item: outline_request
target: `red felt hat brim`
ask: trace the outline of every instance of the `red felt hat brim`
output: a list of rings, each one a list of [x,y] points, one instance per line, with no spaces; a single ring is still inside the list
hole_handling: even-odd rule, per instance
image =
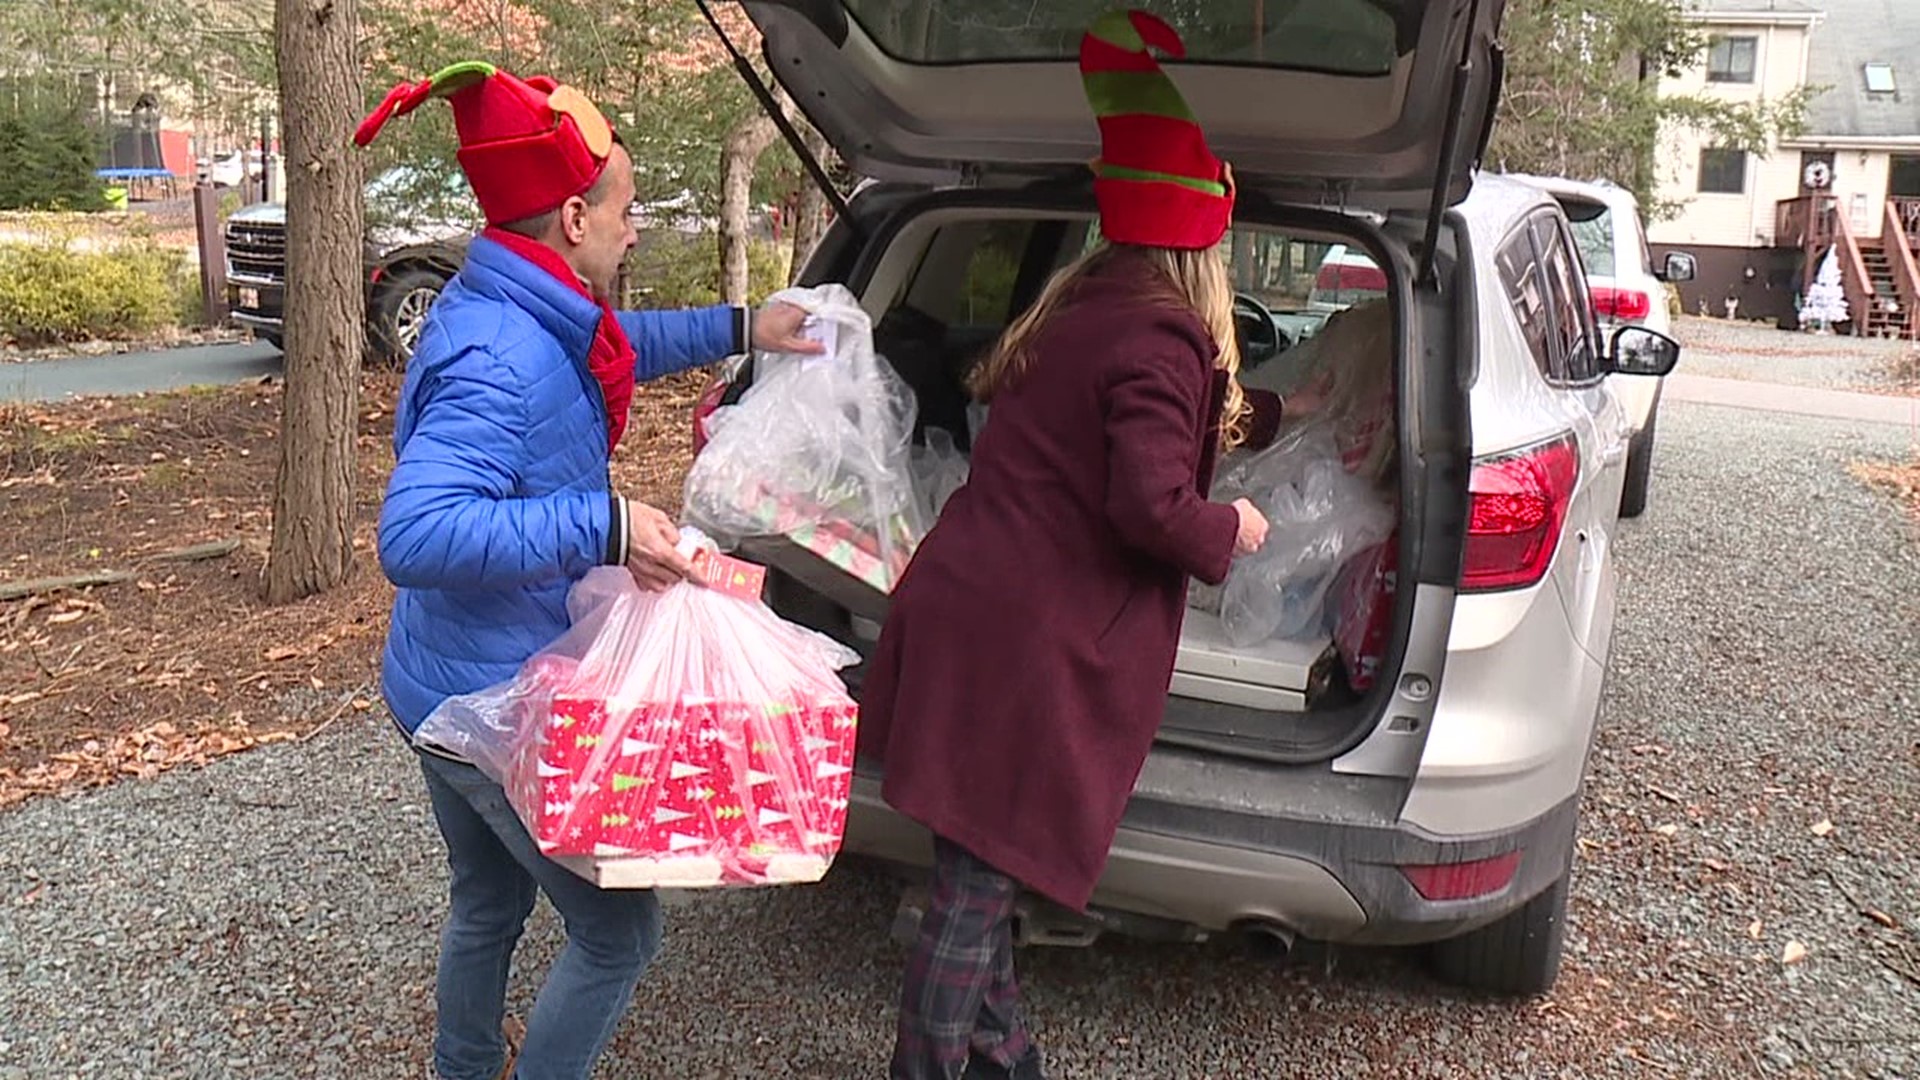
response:
[[[1100,214],[1101,234],[1110,243],[1187,250],[1208,249],[1219,243],[1232,223],[1233,197],[1208,194],[1174,182],[1110,178],[1097,178],[1093,187]]]

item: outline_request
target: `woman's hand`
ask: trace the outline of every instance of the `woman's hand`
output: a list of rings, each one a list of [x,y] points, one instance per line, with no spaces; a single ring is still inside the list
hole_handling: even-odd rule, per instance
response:
[[[1269,521],[1249,500],[1242,498],[1231,504],[1240,519],[1235,544],[1235,555],[1244,556],[1256,553],[1264,546],[1269,530]]]

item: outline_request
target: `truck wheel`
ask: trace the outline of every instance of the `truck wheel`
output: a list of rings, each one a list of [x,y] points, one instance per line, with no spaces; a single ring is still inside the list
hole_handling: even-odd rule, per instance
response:
[[[446,277],[431,269],[411,268],[394,274],[381,282],[375,292],[370,329],[379,355],[397,367],[404,367],[417,345],[428,314],[446,283]]]
[[[1525,905],[1496,922],[1457,938],[1431,945],[1430,963],[1438,977],[1466,989],[1507,996],[1534,996],[1547,992],[1556,981],[1562,957],[1571,873],[1571,867],[1558,880]]]
[[[1657,413],[1657,406],[1648,416],[1645,427],[1632,438],[1630,443],[1621,500],[1620,517],[1625,519],[1638,518],[1645,512],[1648,502],[1651,474],[1651,459],[1654,448]]]

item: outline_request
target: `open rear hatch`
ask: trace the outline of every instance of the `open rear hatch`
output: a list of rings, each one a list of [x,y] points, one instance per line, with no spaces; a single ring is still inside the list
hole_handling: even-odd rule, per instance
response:
[[[1501,74],[1496,34],[1505,0],[1140,0],[1134,5],[1166,18],[1184,37],[1188,57],[1168,65],[1218,155],[1232,164],[1238,182],[1280,201],[1315,202],[1334,192],[1348,203],[1383,210],[1448,206],[1464,198],[1491,124]],[[1081,35],[1112,0],[748,0],[743,6],[763,35],[766,57],[773,74],[856,174],[945,185],[1079,169],[1099,153],[1098,133],[1076,66]]]
[[[1466,197],[1490,130],[1503,70],[1497,32],[1506,0],[1137,0],[1133,5],[1165,18],[1186,41],[1185,59],[1164,61],[1219,156],[1231,163],[1238,187],[1269,205],[1346,206],[1414,219],[1426,228],[1419,277],[1429,273],[1442,212]],[[1099,151],[1099,133],[1079,74],[1078,51],[1086,26],[1117,4],[1111,0],[748,0],[741,5],[762,34],[767,68],[857,176],[933,187],[1013,188],[1035,181],[1082,176]],[[1217,616],[1191,611],[1180,650],[1172,693],[1238,711],[1297,713],[1308,710],[1338,664],[1328,641],[1273,641],[1249,648],[1232,645]],[[875,636],[886,612],[887,596],[783,538],[744,543],[741,553],[783,572],[774,578],[796,588],[775,599],[787,614],[814,607],[819,628],[858,642]],[[1220,723],[1238,730],[1240,722],[1223,713]]]

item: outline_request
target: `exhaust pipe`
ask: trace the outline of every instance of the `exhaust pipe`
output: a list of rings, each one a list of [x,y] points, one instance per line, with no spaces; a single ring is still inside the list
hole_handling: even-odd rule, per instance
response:
[[[1284,960],[1291,953],[1297,937],[1296,932],[1278,921],[1261,919],[1239,924],[1236,929],[1263,950],[1271,950],[1275,960]]]

